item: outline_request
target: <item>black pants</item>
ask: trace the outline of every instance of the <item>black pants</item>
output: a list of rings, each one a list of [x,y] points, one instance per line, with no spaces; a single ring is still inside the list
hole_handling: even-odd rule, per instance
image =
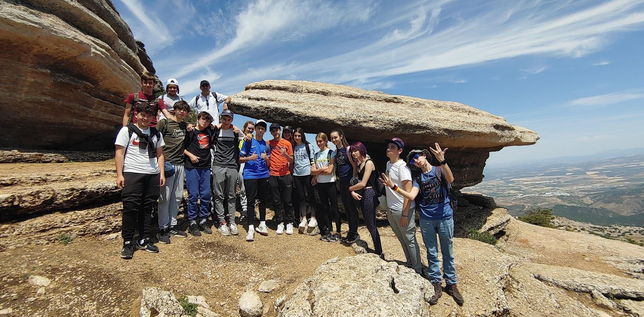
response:
[[[372,238],[375,253],[379,255],[382,253],[382,249],[380,237],[376,224],[376,208],[379,202],[378,198],[374,190],[370,187],[365,189],[362,198],[362,211],[364,220]]]
[[[137,230],[138,230],[140,239],[150,238],[152,224],[152,214],[154,206],[156,205],[160,194],[160,178],[159,174],[149,174],[129,173],[124,173],[125,183],[121,193],[123,206],[122,221],[122,237],[124,241],[132,241]]]
[[[306,217],[306,195],[308,195],[310,205],[312,210],[311,215],[312,217],[316,217],[316,213],[315,209],[316,201],[315,196],[311,182],[311,178],[310,174],[305,176],[294,176],[295,188],[293,198],[294,207],[298,209],[300,217]]]
[[[330,183],[318,183],[317,185],[318,193],[320,197],[322,210],[324,210],[324,215],[322,220],[324,223],[320,229],[321,233],[326,233],[325,229],[329,231],[333,231],[332,222],[335,222],[336,226],[336,232],[339,233],[341,232],[341,222],[338,210],[337,195],[336,186],[334,181]]]
[[[349,231],[348,236],[354,236],[357,232],[358,227],[359,223],[359,216],[356,204],[356,200],[352,197],[348,189],[351,186],[348,181],[340,181],[340,195],[342,203],[344,207],[348,222],[349,227]]]
[[[259,207],[260,221],[266,221],[266,207],[268,188],[268,182],[269,178],[261,178],[259,179],[244,179],[244,183],[248,205],[247,220],[247,225],[254,225],[255,220],[255,200],[259,198]]]
[[[275,210],[275,216],[274,220],[278,223],[285,222],[284,224],[293,223],[294,214],[292,201],[293,181],[291,174],[283,176],[269,176],[269,183],[271,187],[273,202],[273,207]]]

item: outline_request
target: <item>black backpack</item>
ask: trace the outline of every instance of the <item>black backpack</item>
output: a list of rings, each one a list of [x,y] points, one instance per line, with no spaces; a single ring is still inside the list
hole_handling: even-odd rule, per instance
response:
[[[372,161],[374,165],[374,169],[373,174],[374,172],[376,176],[374,184],[372,184],[374,190],[377,196],[378,197],[382,197],[380,196],[386,195],[385,189],[385,185],[381,182],[377,179],[379,179],[381,174],[380,173],[376,165],[372,159]]]
[[[145,144],[148,152],[149,158],[156,158],[156,144],[151,141],[153,135],[157,137],[157,143],[160,139],[160,132],[154,127],[149,127],[150,131],[150,135],[149,136],[141,132],[133,123],[129,123],[127,127],[128,129],[128,144],[125,149],[124,158],[127,153],[128,146],[133,133],[136,133],[139,138],[141,146]]]

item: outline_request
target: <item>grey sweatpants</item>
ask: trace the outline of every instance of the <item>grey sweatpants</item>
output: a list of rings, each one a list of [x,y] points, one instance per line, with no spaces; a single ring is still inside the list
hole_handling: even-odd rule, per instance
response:
[[[212,187],[214,191],[214,195],[213,200],[215,212],[216,212],[221,223],[225,222],[225,214],[224,201],[226,200],[227,204],[228,216],[229,216],[228,221],[233,224],[235,220],[235,209],[236,201],[235,188],[237,180],[237,174],[238,172],[236,168],[213,166],[212,173],[213,171],[213,178]]]
[[[158,205],[158,221],[159,229],[167,229],[177,225],[178,208],[183,198],[185,173],[184,165],[182,164],[177,165],[173,164],[175,171],[174,175],[166,178],[166,185],[160,189],[160,195]]]
[[[406,259],[407,263],[410,264],[417,273],[421,273],[422,265],[420,258],[419,246],[416,239],[416,235],[415,212],[414,208],[410,208],[409,213],[408,224],[405,228],[400,226],[400,221],[402,213],[402,210],[397,210],[389,208],[388,207],[387,218],[391,227],[402,246]]]

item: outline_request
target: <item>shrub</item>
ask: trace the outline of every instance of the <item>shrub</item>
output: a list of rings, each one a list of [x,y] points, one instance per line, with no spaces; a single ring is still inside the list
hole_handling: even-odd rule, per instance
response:
[[[196,316],[198,309],[197,310],[198,305],[193,303],[189,302],[187,297],[185,295],[180,297],[179,297],[178,301],[179,301],[183,309],[186,313],[187,314],[191,316]]]
[[[66,245],[72,243],[75,239],[75,237],[66,233],[61,233],[57,236],[56,240],[64,245]]]
[[[486,243],[493,245],[497,243],[498,239],[493,235],[488,232],[484,232],[482,233],[477,231],[477,230],[471,228],[467,228],[467,238],[480,241]]]
[[[519,217],[518,219],[525,222],[536,225],[550,228],[554,228],[552,221],[554,217],[551,209],[535,209],[529,211],[523,216]]]

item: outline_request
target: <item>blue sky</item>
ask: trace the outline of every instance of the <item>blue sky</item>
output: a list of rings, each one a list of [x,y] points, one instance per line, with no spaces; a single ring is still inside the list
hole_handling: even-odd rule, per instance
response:
[[[586,155],[613,150],[644,147],[644,1],[627,0],[599,1],[532,0],[494,1],[463,0],[421,1],[350,0],[340,1],[305,0],[238,0],[234,1],[140,0],[114,0],[114,4],[137,38],[144,43],[162,81],[173,77],[179,80],[182,94],[191,97],[197,94],[199,80],[208,79],[215,91],[230,95],[242,91],[246,84],[267,79],[311,80],[353,86],[392,94],[460,102],[505,118],[510,123],[526,127],[538,133],[542,138],[535,146],[509,147],[491,154],[488,166],[568,156]],[[237,116],[234,124],[243,125],[244,118]]]

